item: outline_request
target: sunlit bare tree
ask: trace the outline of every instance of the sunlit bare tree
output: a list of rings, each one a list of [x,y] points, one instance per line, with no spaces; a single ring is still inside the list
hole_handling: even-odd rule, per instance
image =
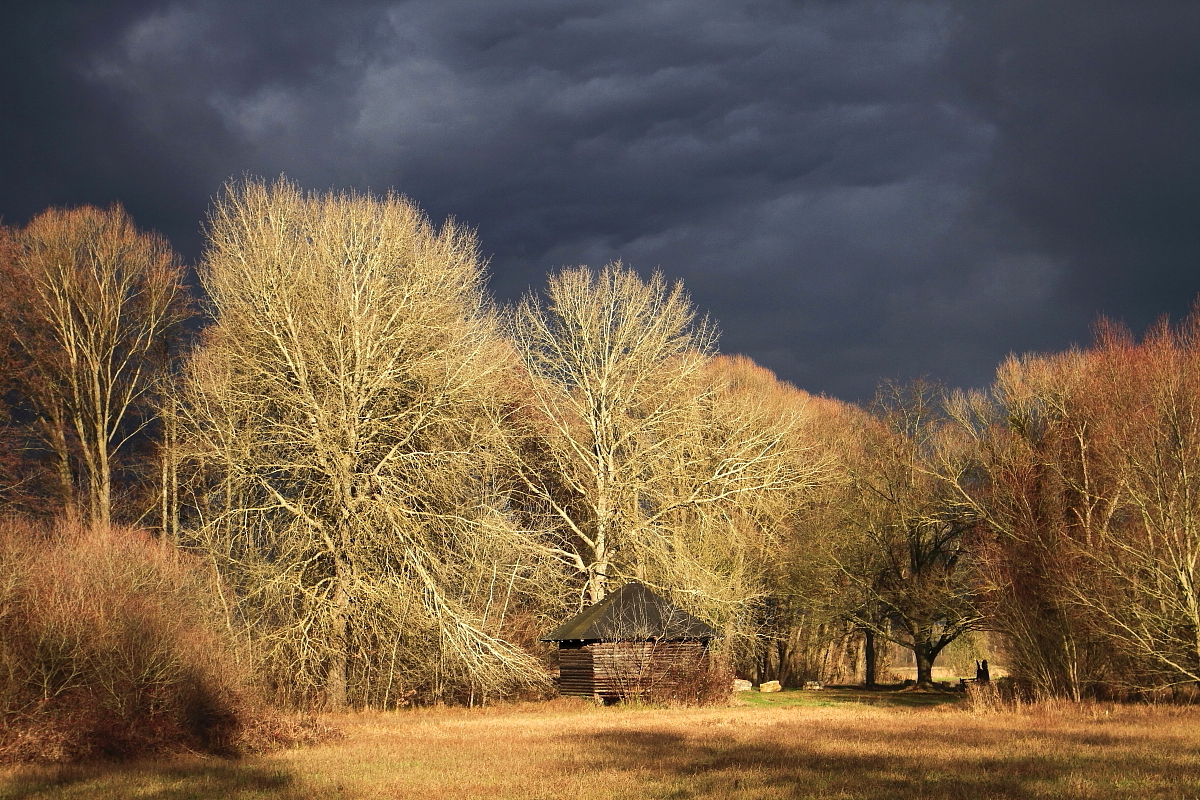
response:
[[[994,594],[994,623],[1006,636],[1015,666],[1039,693],[1079,698],[1093,691],[1145,690],[1200,681],[1200,510],[1193,478],[1200,467],[1200,405],[1197,381],[1200,347],[1196,314],[1179,327],[1157,324],[1140,343],[1119,325],[1100,323],[1095,343],[1089,349],[1008,359],[1001,367],[990,393],[962,396],[955,411],[961,427],[975,439],[980,479],[961,485],[961,495],[987,523],[993,541],[981,566]]]
[[[852,487],[843,504],[845,540],[834,544],[847,582],[846,595],[851,601],[849,616],[862,629],[914,652],[918,685],[930,686],[934,661],[944,648],[964,633],[981,628],[985,622],[975,570],[977,519],[971,509],[963,506],[943,472],[962,467],[966,460],[965,444],[941,412],[941,391],[923,381],[905,385],[884,383],[875,404],[876,417],[863,425],[847,466]]]
[[[93,524],[106,527],[113,513],[114,472],[121,456],[143,435],[154,414],[157,384],[165,364],[165,341],[175,335],[187,312],[178,259],[162,236],[138,231],[119,205],[103,210],[88,206],[74,209],[51,209],[35,217],[15,236],[15,255],[6,263],[3,291],[4,326],[20,362],[17,391],[36,420],[36,431],[51,456],[63,505]]]
[[[594,603],[604,597],[615,580],[635,578],[672,593],[673,601],[722,627],[733,625],[747,605],[762,596],[762,548],[781,507],[770,504],[811,483],[821,468],[799,457],[792,434],[798,410],[767,397],[739,391],[734,371],[713,368],[715,333],[707,321],[699,320],[681,285],[669,286],[659,274],[646,281],[618,263],[599,270],[567,269],[550,277],[544,302],[530,295],[513,314],[510,331],[531,377],[521,475],[527,507],[541,514],[538,525],[552,531],[554,551],[577,576],[583,597]]]
[[[473,234],[449,222],[439,230],[405,197],[344,194],[308,195],[283,180],[271,186],[252,181],[229,187],[212,210],[201,275],[216,319],[187,373],[185,450],[196,498],[195,544],[208,553],[233,586],[232,604],[278,694],[304,703],[390,705],[414,690],[423,698],[475,698],[515,685],[545,681],[533,659],[498,636],[505,615],[499,606],[532,575],[521,566],[523,534],[513,526],[494,490],[497,386],[514,364],[499,340],[482,291],[482,270]],[[482,598],[470,588],[491,588]]]

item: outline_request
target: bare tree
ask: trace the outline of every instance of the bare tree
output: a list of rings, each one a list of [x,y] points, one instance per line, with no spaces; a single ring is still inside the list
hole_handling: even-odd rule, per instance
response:
[[[645,494],[657,494],[653,464],[664,462],[679,436],[674,431],[686,429],[690,410],[678,402],[693,390],[715,338],[709,326],[698,320],[680,284],[668,288],[660,274],[647,283],[619,264],[612,264],[597,274],[584,268],[563,271],[549,278],[546,306],[530,295],[519,305],[511,331],[532,378],[532,408],[544,430],[536,455],[522,472],[526,487],[564,532],[560,555],[586,580],[586,592],[593,603],[605,597],[610,580],[617,578],[614,553],[630,561],[631,527],[647,525],[641,502]]]
[[[202,276],[216,319],[188,370],[185,446],[195,499],[194,542],[214,560],[234,588],[233,604],[279,694],[300,703],[389,705],[403,692],[418,691],[426,698],[471,697],[545,679],[533,659],[498,636],[503,615],[495,589],[483,598],[469,593],[484,570],[509,588],[530,578],[520,565],[522,533],[511,524],[494,487],[498,385],[511,370],[512,360],[498,339],[482,290],[482,271],[473,234],[449,222],[437,231],[408,199],[347,194],[307,195],[283,180],[271,186],[253,181],[228,188],[212,210]]]
[[[21,391],[27,363],[9,330],[5,330],[6,338],[0,351],[0,505],[5,511],[24,510],[41,505],[38,495],[45,476],[25,443],[28,436],[27,426],[20,421],[18,410],[22,404]],[[16,290],[16,231],[0,224],[0,320],[6,321],[5,328],[11,325],[18,307],[25,301]]]
[[[694,505],[677,494],[667,496],[667,502],[685,501],[651,527],[634,543],[643,572],[671,594],[679,606],[711,620],[722,632],[720,651],[742,666],[759,656],[771,635],[764,623],[770,607],[779,608],[779,584],[772,580],[791,558],[785,540],[792,532],[797,509],[809,505],[834,477],[832,454],[813,440],[811,429],[823,405],[744,356],[714,356],[705,364],[697,396],[682,399],[693,415],[685,430],[678,431],[677,455],[662,470],[693,494],[698,485],[711,491],[719,486],[724,494]],[[711,481],[713,468],[741,472],[737,482]]]
[[[1107,366],[1095,380],[1100,397],[1108,397],[1110,435],[1104,435],[1105,471],[1119,479],[1115,496],[1122,500],[1109,524],[1097,527],[1098,537],[1082,549],[1095,574],[1109,583],[1104,592],[1081,586],[1073,600],[1101,619],[1107,635],[1119,650],[1142,665],[1134,686],[1142,687],[1200,683],[1200,493],[1196,488],[1200,469],[1200,315],[1195,313],[1175,330],[1163,322],[1136,344],[1122,330],[1102,330],[1096,349],[1097,359]]]
[[[953,452],[959,445],[937,412],[939,392],[920,381],[909,386],[885,384],[876,403],[880,419],[862,430],[861,460],[850,466],[853,491],[845,511],[858,535],[846,541],[838,558],[850,583],[851,619],[865,630],[913,651],[917,667],[917,685],[931,686],[933,663],[940,652],[959,636],[983,624],[972,560],[973,534],[977,528],[975,517],[959,503],[938,469],[957,460]]]
[[[1111,517],[1108,478],[1096,470],[1089,415],[1078,413],[1077,401],[1089,392],[1080,387],[1085,356],[1078,349],[1050,356],[1011,357],[1003,363],[989,392],[960,393],[949,407],[961,433],[970,440],[975,469],[952,478],[960,502],[974,512],[986,532],[977,565],[991,627],[1003,635],[1010,668],[1039,696],[1080,699],[1107,659],[1098,633],[1071,600],[1069,585],[1082,579],[1074,541],[1079,534],[1084,542]]]
[[[1121,327],[1101,322],[1092,348],[1053,355],[1009,359],[1002,367],[990,395],[962,399],[956,416],[975,437],[985,480],[961,493],[992,529],[993,544],[982,566],[1002,602],[996,623],[1007,636],[1022,673],[1040,693],[1078,698],[1092,690],[1143,690],[1200,681],[1200,506],[1196,502],[1193,476],[1200,467],[1200,404],[1197,400],[1197,320],[1195,314],[1179,327],[1157,324],[1140,343]]]
[[[549,278],[545,304],[527,296],[512,317],[512,336],[531,377],[525,418],[528,426],[521,462],[524,508],[541,515],[535,525],[553,531],[553,550],[579,579],[583,596],[595,602],[604,597],[613,579],[635,578],[667,591],[678,605],[722,627],[733,626],[746,606],[763,596],[761,546],[782,506],[770,503],[814,480],[814,470],[799,457],[791,433],[798,417],[796,408],[739,392],[733,373],[713,368],[714,330],[696,315],[680,284],[669,286],[657,273],[647,282],[618,263],[594,272],[585,268],[565,270]]]
[[[179,261],[162,236],[139,232],[123,209],[115,205],[106,210],[86,206],[74,209],[51,209],[34,218],[16,235],[16,251],[5,274],[4,325],[21,363],[18,392],[29,405],[37,432],[51,456],[63,505],[81,513],[87,522],[105,527],[112,517],[114,474],[119,457],[143,436],[153,416],[156,382],[163,368],[163,341],[175,334],[187,311]]]
[[[862,504],[861,488],[854,480],[866,460],[864,431],[877,425],[863,407],[826,398],[809,398],[799,434],[830,466],[817,487],[797,498],[791,514],[786,518],[780,546],[768,563],[770,595],[765,611],[755,674],[757,680],[777,679],[789,686],[811,679],[827,683],[846,683],[858,680],[860,659],[865,662],[867,683],[871,683],[871,648],[879,660],[886,658],[887,643],[853,621],[871,609],[864,604],[860,587],[849,582],[841,559],[852,543],[862,543],[861,515],[851,512]],[[864,632],[873,648],[865,647]]]

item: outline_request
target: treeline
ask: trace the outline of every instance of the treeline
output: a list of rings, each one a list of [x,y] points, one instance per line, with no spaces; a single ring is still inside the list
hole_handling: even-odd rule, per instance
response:
[[[120,208],[49,210],[19,229],[0,232],[4,397],[3,500],[12,514],[72,520],[94,529],[121,524],[149,530],[201,573],[235,658],[260,691],[287,706],[392,707],[415,702],[471,702],[550,689],[548,653],[537,636],[629,579],[640,579],[722,631],[721,651],[738,671],[764,680],[852,679],[863,646],[889,641],[913,651],[922,683],[942,649],[965,633],[987,630],[1031,693],[1072,697],[1183,686],[1200,679],[1200,600],[1194,582],[1200,550],[1195,478],[1198,426],[1196,325],[1159,326],[1140,343],[1109,325],[1089,350],[1009,360],[989,392],[952,394],[930,385],[885,386],[871,409],[806,395],[744,358],[718,355],[714,327],[698,315],[681,287],[616,265],[558,271],[542,293],[502,309],[487,298],[474,233],[449,222],[436,229],[412,202],[398,195],[308,194],[289,182],[231,184],[213,205],[194,298],[179,260],[160,237],[138,231]]]

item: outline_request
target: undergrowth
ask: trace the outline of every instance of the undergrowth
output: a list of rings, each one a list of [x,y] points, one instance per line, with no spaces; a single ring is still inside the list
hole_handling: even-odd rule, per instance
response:
[[[46,526],[15,518],[0,520],[0,761],[64,762],[96,759],[119,760],[179,751],[231,754],[268,749],[276,743],[321,738],[317,727],[279,716],[253,699],[222,617],[211,575],[185,554],[141,531],[119,528],[91,529],[64,522]]]

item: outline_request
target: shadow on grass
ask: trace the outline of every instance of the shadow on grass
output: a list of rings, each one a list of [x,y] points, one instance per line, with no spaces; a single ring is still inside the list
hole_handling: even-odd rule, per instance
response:
[[[1200,766],[1185,746],[1171,752],[1144,752],[1144,738],[1111,736],[1084,742],[1073,736],[1047,733],[1025,735],[1029,747],[1012,748],[1012,732],[972,730],[965,737],[914,730],[909,738],[899,731],[875,732],[859,729],[844,737],[830,729],[806,742],[782,741],[778,734],[754,740],[722,733],[681,734],[658,731],[605,732],[579,737],[578,746],[591,753],[596,776],[615,770],[631,773],[644,783],[643,797],[684,799],[719,798],[893,798],[901,800],[961,800],[968,798],[1031,800],[1035,798],[1194,798],[1200,788]],[[1143,752],[1122,752],[1141,747]]]
[[[132,796],[154,800],[213,800],[219,798],[249,799],[271,797],[312,797],[311,791],[302,791],[288,772],[277,769],[267,769],[233,761],[209,760],[199,763],[109,765],[97,764],[54,767],[44,766],[19,768],[0,780],[0,800],[35,800],[42,797],[121,798]]]
[[[842,687],[838,686],[817,690],[802,690],[792,689],[774,693],[742,692],[737,695],[738,700],[752,706],[784,707],[789,706],[832,706],[853,703],[899,708],[928,708],[954,704],[964,699],[962,692],[948,691],[918,691],[900,687],[881,687],[869,690],[859,687]]]

